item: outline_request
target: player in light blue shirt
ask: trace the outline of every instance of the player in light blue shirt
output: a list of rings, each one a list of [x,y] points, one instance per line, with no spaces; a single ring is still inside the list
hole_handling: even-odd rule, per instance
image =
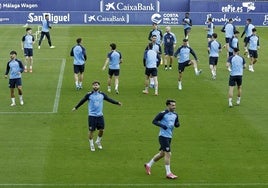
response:
[[[158,26],[157,23],[153,23],[152,25],[153,29],[149,32],[148,40],[152,42],[152,36],[155,35],[156,37],[156,43],[160,45],[162,40],[163,35],[161,30],[157,28],[159,27]]]
[[[154,81],[154,87],[156,97],[158,94],[158,77],[157,79],[158,72],[157,67],[159,66],[161,59],[159,54],[154,50],[153,49],[153,43],[149,43],[147,48],[145,50],[143,58],[143,62],[145,69],[145,88],[142,92],[145,94],[148,94],[149,92],[149,79],[151,76]]]
[[[229,57],[233,55],[233,52],[234,48],[238,48],[239,50],[239,40],[238,39],[239,31],[235,31],[234,35],[229,41]]]
[[[19,60],[17,58],[17,52],[15,51],[11,51],[10,54],[10,61],[8,62],[6,67],[5,78],[8,78],[8,73],[9,75],[9,85],[11,96],[11,102],[12,102],[10,106],[14,106],[16,105],[15,100],[15,89],[17,86],[19,96],[20,104],[21,105],[23,105],[24,104],[22,94],[22,82],[21,78],[22,78],[21,74],[23,73],[24,69],[23,63]]]
[[[209,63],[210,71],[211,69],[212,79],[214,80],[216,79],[217,69],[217,65],[219,56],[219,52],[221,52],[221,45],[217,40],[217,34],[215,33],[212,34],[212,39],[208,44]]]
[[[176,106],[176,101],[174,100],[168,99],[166,102],[166,110],[163,111],[157,114],[155,118],[153,119],[152,123],[157,126],[160,127],[159,136],[159,142],[160,146],[159,153],[156,154],[149,162],[144,165],[146,172],[149,176],[151,173],[151,168],[154,163],[158,161],[162,158],[166,159],[165,160],[166,178],[171,179],[175,179],[178,177],[172,173],[170,169],[171,148],[171,143],[173,131],[175,127],[179,127],[180,125],[178,114],[175,112]]]
[[[221,31],[225,33],[225,41],[226,43],[224,47],[226,47],[227,52],[227,56],[228,58],[229,42],[230,38],[232,38],[236,29],[235,25],[233,24],[233,20],[231,17],[228,22],[225,24],[221,30]]]
[[[105,126],[104,118],[103,113],[103,101],[105,100],[113,104],[115,104],[120,106],[123,104],[110,98],[104,93],[99,90],[100,88],[100,82],[95,80],[92,84],[92,86],[93,90],[85,95],[80,101],[72,110],[73,111],[77,110],[77,109],[87,101],[88,101],[88,127],[89,131],[88,136],[89,140],[89,144],[91,151],[95,151],[95,148],[93,140],[95,130],[97,129],[98,131],[98,135],[97,139],[95,143],[96,143],[99,149],[102,149],[101,141],[103,134]]]
[[[185,39],[188,39],[190,31],[191,31],[192,23],[192,21],[190,17],[189,18],[189,13],[187,12],[186,11],[185,16],[182,20],[182,24],[184,28],[184,35]]]
[[[32,34],[32,29],[30,28],[26,28],[26,36],[25,34],[22,38],[21,45],[21,47],[24,52],[25,60],[25,67],[24,72],[28,72],[27,67],[28,63],[29,65],[29,72],[32,73],[33,59],[33,45],[35,41],[34,36]]]
[[[237,86],[238,93],[237,94],[237,99],[236,104],[238,105],[240,104],[242,88],[242,82],[243,70],[246,66],[244,58],[239,55],[239,50],[238,48],[234,48],[234,55],[228,58],[227,64],[226,65],[229,71],[230,71],[229,84],[229,90],[228,97],[229,107],[233,107],[232,100],[233,96],[233,92],[234,86],[238,85]]]
[[[109,64],[109,68],[108,73],[109,77],[108,78],[108,92],[111,92],[111,87],[112,77],[114,76],[115,91],[117,95],[118,93],[119,95],[119,89],[118,91],[119,84],[120,66],[120,65],[123,61],[122,60],[122,56],[120,52],[116,50],[116,45],[115,43],[111,43],[110,45],[111,49],[111,52],[108,53],[106,60],[102,69],[103,70],[105,70],[107,65]]]
[[[85,62],[87,59],[86,50],[82,45],[82,38],[77,38],[76,40],[77,44],[73,47],[72,48],[70,54],[73,58],[73,62],[74,78],[75,82],[76,90],[78,90],[82,89],[83,77],[84,79]]]
[[[42,27],[41,34],[38,45],[38,49],[42,48],[41,47],[41,44],[44,37],[45,35],[48,41],[48,45],[49,43],[50,48],[54,48],[56,47],[52,45],[51,38],[49,30],[52,29],[52,28],[49,21],[49,16],[50,15],[46,14],[44,19],[42,21]]]
[[[212,40],[212,34],[214,33],[214,29],[215,27],[213,21],[212,23],[212,19],[210,16],[206,22],[207,27],[205,29],[207,32],[207,36],[208,42]]]
[[[246,26],[245,24],[244,30],[241,36],[241,39],[245,34],[244,41],[244,51],[245,49],[244,55],[247,55],[248,53],[247,44],[248,46],[248,39],[252,34],[252,29],[256,27],[252,24],[252,19],[248,18],[246,21]]]
[[[188,46],[188,39],[183,39],[183,43],[182,46],[180,46],[174,54],[174,57],[178,58],[178,70],[179,74],[178,79],[178,89],[181,90],[182,90],[182,78],[185,67],[187,67],[191,65],[193,65],[194,69],[196,75],[198,75],[202,72],[201,68],[199,71],[198,68],[197,63],[198,59],[194,51],[191,47]],[[191,53],[194,57],[194,60],[190,60],[190,55]]]
[[[254,72],[254,67],[253,67],[256,62],[257,62],[258,58],[258,49],[260,48],[259,37],[257,36],[257,32],[256,28],[253,28],[252,30],[252,34],[249,38],[248,36],[248,50],[250,58],[249,70],[250,72]]]

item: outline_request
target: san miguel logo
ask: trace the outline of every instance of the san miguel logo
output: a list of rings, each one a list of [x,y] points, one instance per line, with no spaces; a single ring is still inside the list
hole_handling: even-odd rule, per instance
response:
[[[158,0],[154,3],[145,1],[141,2],[129,2],[113,1],[107,2],[109,1],[100,0],[100,12],[104,12],[121,11],[144,11],[155,12],[159,12],[160,8],[160,4]]]

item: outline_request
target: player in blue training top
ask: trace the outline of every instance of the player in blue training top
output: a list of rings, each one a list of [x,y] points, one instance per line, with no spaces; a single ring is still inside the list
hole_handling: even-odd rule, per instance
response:
[[[156,43],[160,45],[162,40],[163,35],[161,30],[157,28],[159,27],[158,26],[157,23],[153,23],[152,25],[153,29],[149,32],[148,39],[148,40],[152,42],[152,36],[155,35],[156,37]]]
[[[233,52],[234,48],[238,48],[239,50],[239,43],[238,36],[240,32],[239,31],[235,31],[234,35],[229,41],[229,56],[228,57],[232,56],[233,54]]]
[[[252,34],[252,29],[256,27],[252,24],[252,19],[248,18],[246,21],[246,26],[245,24],[244,30],[241,36],[241,39],[245,34],[244,41],[244,48],[245,52],[244,50],[244,55],[247,55],[248,53],[247,44],[248,46],[248,39]]]
[[[159,150],[160,152],[155,155],[154,156],[148,163],[144,164],[145,169],[147,174],[150,175],[151,173],[151,168],[154,163],[158,161],[162,158],[164,157],[165,163],[166,174],[166,178],[171,179],[175,179],[179,176],[174,175],[171,171],[170,167],[171,149],[171,143],[174,127],[179,127],[180,125],[178,114],[175,112],[176,106],[176,101],[174,100],[168,99],[166,102],[166,106],[167,106],[166,110],[163,111],[157,114],[157,116],[153,119],[152,123],[155,125],[160,127],[159,138],[160,149]]]
[[[220,50],[221,52],[221,44],[216,40],[217,38],[217,34],[215,33],[212,34],[212,39],[208,44],[209,63],[210,71],[211,69],[212,79],[214,79],[215,81],[216,77],[216,69],[218,61],[219,55]]]
[[[82,45],[82,38],[79,38],[76,40],[77,44],[71,49],[70,56],[72,56],[74,60],[73,61],[74,78],[75,82],[76,90],[78,90],[82,89],[83,77],[84,79],[85,62],[87,59],[86,50]]]
[[[109,62],[109,66],[108,75],[109,75],[108,80],[108,91],[110,94],[111,90],[111,84],[112,78],[114,75],[115,90],[116,94],[119,94],[119,89],[118,91],[119,83],[120,65],[123,61],[122,60],[122,56],[120,52],[116,50],[116,45],[115,43],[111,43],[110,45],[111,49],[111,52],[108,53],[107,58],[102,69],[103,70],[105,70]]]
[[[10,54],[10,61],[8,62],[6,67],[5,78],[7,78],[9,73],[9,86],[11,94],[11,102],[12,102],[10,106],[14,106],[16,105],[15,100],[15,92],[14,94],[15,87],[17,87],[19,96],[20,104],[21,105],[23,105],[24,104],[22,92],[22,82],[21,78],[22,78],[21,74],[22,74],[24,70],[24,66],[22,62],[16,58],[17,56],[17,52],[15,51],[11,51]]]
[[[174,57],[178,58],[178,69],[179,73],[178,80],[178,89],[181,90],[182,90],[182,77],[185,67],[192,65],[193,65],[194,69],[196,75],[199,75],[202,71],[203,70],[198,70],[197,62],[198,60],[196,55],[192,48],[188,46],[188,39],[183,39],[183,45],[179,47],[175,53],[174,52]],[[192,54],[193,55],[195,60],[190,60],[190,54]]]
[[[256,62],[257,62],[258,56],[258,51],[256,50],[260,49],[259,37],[258,37],[256,33],[257,33],[257,32],[256,28],[253,28],[252,30],[252,34],[249,38],[248,36],[248,50],[250,58],[249,70],[250,72],[254,72],[254,67],[253,67]]]
[[[185,39],[188,39],[190,31],[191,31],[192,23],[192,21],[190,17],[189,18],[189,13],[187,13],[189,12],[185,13],[185,16],[182,21],[182,24],[184,28],[184,33]]]
[[[25,34],[22,38],[21,45],[21,47],[24,52],[25,60],[25,67],[24,72],[26,72],[28,71],[27,68],[28,63],[29,65],[29,72],[32,73],[33,59],[33,45],[35,41],[34,36],[32,34],[32,29],[30,28],[26,28],[26,36]]]
[[[164,62],[165,66],[165,70],[168,70],[168,65],[166,64],[168,64],[167,62],[169,57],[169,69],[172,69],[173,58],[174,50],[175,47],[177,42],[175,34],[171,32],[171,30],[170,26],[167,26],[166,28],[166,32],[163,37],[164,52],[165,56]]]
[[[93,90],[85,95],[81,100],[72,110],[73,111],[77,110],[77,109],[87,101],[88,101],[88,123],[89,131],[88,135],[89,139],[89,144],[91,151],[95,151],[95,148],[93,139],[94,133],[97,128],[98,132],[99,130],[97,139],[95,143],[96,143],[98,148],[102,149],[101,141],[103,134],[105,126],[104,118],[103,113],[103,101],[105,100],[113,104],[122,105],[121,102],[116,101],[110,98],[104,93],[99,90],[100,86],[100,82],[95,80],[92,84]]]
[[[54,48],[56,47],[52,45],[51,39],[49,31],[49,29],[53,29],[52,28],[49,21],[49,16],[47,13],[45,16],[45,19],[42,20],[42,27],[41,34],[38,45],[38,49],[42,48],[41,47],[41,44],[44,37],[45,35],[48,41],[48,45],[49,43],[50,48]]]
[[[243,70],[246,66],[244,58],[239,55],[239,50],[240,49],[236,48],[234,50],[234,55],[228,58],[227,64],[226,65],[229,71],[230,71],[229,84],[229,90],[228,97],[229,107],[231,107],[234,105],[232,104],[233,92],[234,86],[238,85],[237,86],[238,93],[237,94],[237,99],[236,104],[238,105],[240,104],[242,88],[242,82]]]
[[[236,28],[233,23],[233,19],[231,17],[228,22],[225,24],[221,30],[223,32],[225,32],[225,41],[226,43],[224,47],[226,47],[227,53],[227,58],[228,56],[229,44],[229,40],[233,37],[234,33],[236,30]]]
[[[145,88],[142,92],[145,94],[148,94],[149,92],[149,78],[152,77],[154,81],[154,85],[155,93],[156,97],[158,94],[158,77],[157,79],[158,72],[157,67],[159,66],[161,59],[159,54],[154,50],[153,49],[153,43],[150,42],[144,53],[143,62],[145,69]]]
[[[213,21],[212,23],[212,19],[210,16],[206,22],[207,27],[205,27],[205,29],[207,32],[207,36],[208,42],[212,40],[212,34],[214,33],[214,29],[215,27]]]

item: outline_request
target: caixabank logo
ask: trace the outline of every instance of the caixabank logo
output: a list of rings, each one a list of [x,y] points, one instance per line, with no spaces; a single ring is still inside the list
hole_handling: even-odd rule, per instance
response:
[[[84,23],[95,24],[101,23],[104,24],[114,24],[112,23],[121,24],[128,24],[130,19],[129,18],[129,14],[110,14],[101,13],[99,14],[84,14]]]
[[[150,12],[159,12],[160,10],[160,4],[159,0],[149,0],[151,1],[145,0],[136,0],[130,1],[114,0],[100,0],[100,12],[121,12],[125,11],[134,12],[143,12],[141,11]]]

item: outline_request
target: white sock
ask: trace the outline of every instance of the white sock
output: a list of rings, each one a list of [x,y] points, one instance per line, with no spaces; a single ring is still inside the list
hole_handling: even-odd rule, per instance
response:
[[[82,87],[82,82],[79,82],[79,86]]]
[[[20,102],[21,101],[23,100],[23,96],[21,95],[19,95]]]
[[[115,85],[115,90],[118,90],[118,84]]]
[[[150,167],[156,162],[152,159],[149,161],[150,162],[146,164]]]
[[[178,81],[178,84],[181,85],[182,83],[182,81]]]
[[[12,103],[15,103],[15,98],[11,98]]]
[[[150,84],[153,85],[154,85],[154,78],[150,78]]]
[[[94,139],[89,139],[89,141],[90,145],[94,145],[93,140]]]
[[[229,103],[232,103],[232,98],[229,98]]]
[[[96,142],[100,142],[102,138],[103,137],[99,137],[98,135]]]
[[[78,81],[75,81],[75,84],[78,88],[79,84],[78,86]]]
[[[165,165],[166,173],[167,175],[171,173],[170,166],[171,165]]]
[[[195,73],[198,73],[198,68],[196,67],[195,69],[194,67]]]

